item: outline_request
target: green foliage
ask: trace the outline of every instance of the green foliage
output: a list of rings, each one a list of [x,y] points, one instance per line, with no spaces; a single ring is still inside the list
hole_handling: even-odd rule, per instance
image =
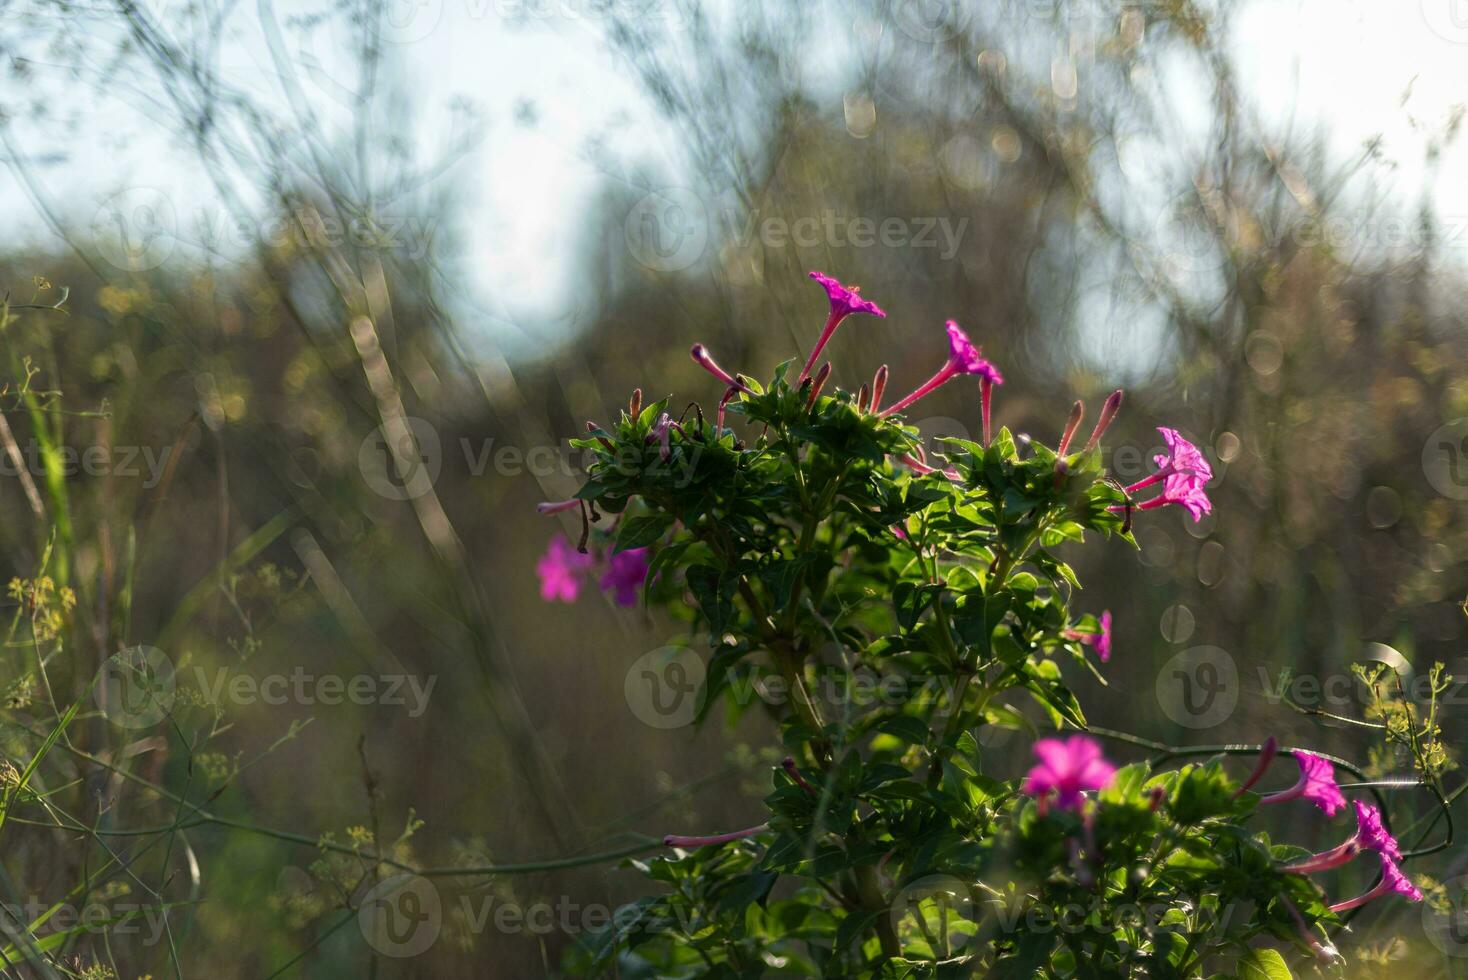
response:
[[[1301,928],[1334,921],[1313,883],[1280,867],[1298,853],[1241,827],[1258,803],[1213,761],[1155,773],[1146,763],[1127,766],[1084,809],[1065,809],[1023,793],[1012,758],[994,757],[982,747],[985,730],[1029,728],[1022,704],[1031,700],[1055,728],[1085,729],[1086,719],[1061,664],[1093,670],[1096,617],[1070,611],[1078,581],[1061,550],[1095,537],[1132,540],[1127,495],[1105,476],[1098,447],[1066,456],[999,430],[988,446],[948,439],[938,471],[921,475],[890,460],[919,452],[915,429],[867,411],[843,391],[809,400],[809,384],[791,387],[782,368],[768,389],[755,386],[730,408],[761,434],[747,446],[693,407],[670,429],[663,400],[580,443],[595,459],[581,496],[593,515],[618,514],[617,547],[653,546],[648,599],[693,622],[714,649],[702,702],[705,714],[721,700],[742,711],[750,675],[779,679],[790,695],[777,714],[792,761],[773,775],[765,831],[632,864],[660,888],[571,956],[574,972],[660,977],[789,975],[859,977],[1198,976],[1224,965],[1240,977],[1289,976],[1279,954],[1250,948],[1261,938],[1282,939],[1309,954]],[[882,679],[865,698],[850,696],[859,673]],[[840,699],[819,696],[831,676],[846,681]]]

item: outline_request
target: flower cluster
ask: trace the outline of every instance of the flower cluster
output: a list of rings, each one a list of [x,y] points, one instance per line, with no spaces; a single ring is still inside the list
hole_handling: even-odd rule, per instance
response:
[[[1404,857],[1381,810],[1364,800],[1347,801],[1327,756],[1292,749],[1299,776],[1291,787],[1256,795],[1280,749],[1271,741],[1242,785],[1227,774],[1225,756],[1168,770],[1108,760],[1070,684],[1071,675],[1099,678],[1114,649],[1112,612],[1076,615],[1070,603],[1081,585],[1065,551],[1095,535],[1131,542],[1133,517],[1174,504],[1197,522],[1213,510],[1206,487],[1214,475],[1201,450],[1172,427],[1159,428],[1166,445],[1151,476],[1125,487],[1106,473],[1101,442],[1122,407],[1122,391],[1107,396],[1087,440],[1081,441],[1085,404],[1069,404],[1054,444],[1015,435],[994,416],[1004,375],[956,321],[946,321],[943,362],[907,395],[884,405],[890,371],[884,364],[857,391],[842,390],[823,354],[840,326],[855,315],[887,316],[853,287],[814,271],[829,307],[813,349],[779,366],[767,384],[721,365],[701,342],[689,354],[721,386],[715,413],[693,402],[678,415],[667,398],[644,405],[640,388],[610,425],[588,424],[589,478],[573,500],[541,504],[541,513],[581,516],[580,545],[557,536],[537,567],[546,600],[572,601],[593,577],[623,605],[643,595],[711,652],[695,705],[700,723],[722,703],[731,722],[750,705],[752,685],[786,694],[768,709],[788,757],[773,769],[763,816],[656,837],[668,850],[635,865],[665,888],[640,903],[643,919],[588,946],[573,975],[760,975],[776,962],[793,976],[1073,975],[1082,949],[1097,976],[1204,976],[1218,964],[1240,976],[1270,937],[1292,941],[1303,955],[1327,955],[1322,930],[1340,926],[1340,914],[1386,894],[1422,897],[1398,867]],[[975,896],[1007,896],[1032,909],[1147,902],[1168,908],[1175,931],[1094,926],[1072,944],[1047,931],[1027,935],[974,929],[951,944],[952,908],[922,890],[936,876]],[[1351,805],[1357,831],[1338,847],[1313,855],[1245,827],[1259,809],[1309,801],[1329,819]],[[903,414],[937,388],[971,376],[977,382],[983,439],[946,439],[930,453]],[[1315,879],[1369,850],[1381,864],[1381,881],[1361,896],[1329,905]],[[1047,722],[1063,734],[1034,741],[1035,765],[1006,779],[1009,759],[986,748],[987,729],[1025,730]],[[899,681],[888,699],[850,698],[860,669]],[[1251,911],[1223,931],[1207,915],[1236,906]]]
[[[581,551],[570,545],[563,535],[552,539],[535,568],[540,581],[540,595],[546,601],[575,602],[579,596],[584,580],[601,572],[596,582],[602,591],[609,594],[617,604],[626,607],[636,605],[649,565],[649,549],[645,547],[595,555]]]

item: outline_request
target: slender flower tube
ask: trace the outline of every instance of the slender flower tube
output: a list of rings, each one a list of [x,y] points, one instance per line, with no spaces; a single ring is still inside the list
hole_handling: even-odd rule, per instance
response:
[[[1282,903],[1294,921],[1301,939],[1321,963],[1328,964],[1339,958],[1339,952],[1332,946],[1322,945],[1309,928],[1303,917],[1293,903],[1286,898],[1281,898]]]
[[[927,475],[940,472],[937,468],[931,466],[909,455],[898,456],[898,461],[921,475]],[[941,471],[945,477],[955,482],[961,480],[961,474],[955,469],[950,468]]]
[[[1277,739],[1271,735],[1261,746],[1259,758],[1254,769],[1235,793],[1233,798],[1236,798],[1256,785],[1264,775],[1277,754],[1279,745]]]
[[[1106,399],[1097,422],[1083,450],[1089,451],[1098,445],[1102,436],[1117,415],[1123,399],[1123,393],[1122,389],[1117,389]]]
[[[871,411],[876,412],[880,411],[880,407],[888,379],[889,371],[888,365],[884,364],[877,369],[872,384]]]
[[[1402,854],[1398,842],[1386,829],[1379,809],[1373,805],[1359,801],[1352,801],[1358,825],[1356,834],[1338,846],[1287,866],[1286,871],[1302,874],[1318,873],[1339,867],[1347,863],[1364,850],[1371,850],[1394,860],[1401,860]]]
[[[810,373],[820,354],[842,321],[852,313],[863,313],[885,318],[886,314],[880,307],[860,296],[858,286],[845,286],[837,280],[818,271],[811,271],[808,275],[826,290],[830,304],[830,312],[820,336],[795,383],[797,387]]]
[[[981,348],[973,343],[955,321],[949,320],[946,324],[950,347],[950,354],[946,362],[931,378],[898,402],[880,413],[883,417],[900,411],[949,381],[962,374],[976,374],[994,384],[1003,384],[1003,376],[995,366],[981,356]]]
[[[757,826],[724,834],[708,836],[690,836],[668,835],[663,838],[663,844],[670,847],[693,848],[726,843],[751,837],[769,830],[768,823],[763,823]]]
[[[634,388],[629,399],[628,414],[631,419],[636,420],[640,414],[642,405],[643,394],[641,388]]]
[[[799,771],[793,757],[786,756],[782,762],[782,766],[786,772],[795,783],[808,794],[814,797],[819,797],[819,793],[803,776]]]
[[[807,399],[806,407],[808,411],[814,407],[824,385],[829,378],[832,370],[831,364],[828,360],[814,377]]]
[[[870,385],[864,381],[859,390],[856,402],[856,407],[859,413],[868,411],[868,402],[870,395]]]
[[[1071,442],[1084,416],[1084,405],[1078,399],[1074,404],[1068,417],[1067,422],[1057,449],[1057,458],[1066,456]]]
[[[690,349],[690,357],[701,367],[721,380],[727,385],[738,387],[743,390],[750,391],[747,387],[733,375],[731,375],[715,362],[705,346],[701,343],[695,343]]]
[[[606,437],[593,435],[597,442],[609,451],[614,451],[615,447]],[[587,419],[586,424],[588,432],[594,433],[601,427],[592,421]]]
[[[536,509],[539,514],[544,515],[552,515],[574,509],[580,505],[581,501],[574,499],[555,502],[548,501],[537,504]]]
[[[1330,906],[1330,910],[1337,913],[1354,909],[1375,899],[1390,894],[1398,894],[1414,902],[1422,902],[1424,897],[1422,893],[1401,871],[1394,860],[1384,853],[1379,855],[1381,866],[1382,879],[1374,888],[1354,898]]]
[[[1300,777],[1296,784],[1290,788],[1261,798],[1261,804],[1277,804],[1303,798],[1315,804],[1329,818],[1345,805],[1344,797],[1336,783],[1332,764],[1322,757],[1309,752],[1297,751],[1294,757],[1300,768]]]
[[[985,375],[981,375],[980,380],[982,425],[984,443],[987,448],[992,439],[991,421],[992,417],[992,398],[995,381]]]
[[[729,402],[740,393],[741,389],[736,385],[732,385],[727,388],[718,405],[716,420],[716,439],[721,435],[725,426],[726,409]]]

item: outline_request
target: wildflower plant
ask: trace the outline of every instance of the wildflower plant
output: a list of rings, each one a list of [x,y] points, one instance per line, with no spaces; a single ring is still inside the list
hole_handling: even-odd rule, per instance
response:
[[[886,314],[838,280],[813,272],[832,308],[811,356],[779,365],[765,384],[725,369],[701,343],[691,357],[721,383],[717,413],[633,394],[627,410],[577,443],[595,460],[575,500],[541,505],[542,513],[580,511],[581,541],[553,540],[541,572],[547,598],[571,599],[582,576],[626,601],[630,589],[705,636],[709,652],[697,717],[743,711],[749,684],[776,685],[790,695],[773,707],[787,760],[772,770],[763,821],[744,829],[696,828],[664,838],[665,854],[632,863],[658,887],[572,955],[574,969],[593,975],[923,977],[950,976],[1288,976],[1287,958],[1331,961],[1342,913],[1371,900],[1419,899],[1379,804],[1355,800],[1356,835],[1330,853],[1270,839],[1256,814],[1262,804],[1293,812],[1293,823],[1326,821],[1347,805],[1328,756],[1266,744],[1251,775],[1226,752],[1170,768],[1113,762],[1089,727],[1066,673],[1100,678],[1114,651],[1111,613],[1074,604],[1080,585],[1060,546],[1131,539],[1132,524],[1173,503],[1197,520],[1212,509],[1205,487],[1212,473],[1201,452],[1174,428],[1160,428],[1168,447],[1153,475],[1125,488],[1106,473],[1101,440],[1123,403],[1120,391],[1107,399],[1088,441],[1075,448],[1085,410],[1078,401],[1058,427],[1055,447],[990,426],[995,390],[1004,377],[956,322],[947,323],[947,358],[929,379],[883,410],[887,368],[853,392],[837,385],[818,355],[850,313]],[[902,413],[935,387],[975,375],[983,418],[984,440],[948,439],[931,459]],[[1379,886],[1332,907],[1324,876],[1367,851],[1382,863]],[[848,695],[859,671],[898,681],[881,700],[818,696],[833,685]],[[1034,738],[1031,765],[985,746],[995,730],[1020,730]],[[1285,784],[1276,755],[1298,764],[1299,781]],[[1060,734],[1042,737],[1028,718],[1034,713]]]

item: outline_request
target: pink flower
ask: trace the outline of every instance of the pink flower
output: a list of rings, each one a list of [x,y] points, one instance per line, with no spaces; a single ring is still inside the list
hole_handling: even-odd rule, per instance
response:
[[[1112,648],[1112,615],[1109,610],[1104,610],[1100,618],[1101,632],[1096,640],[1096,647],[1099,658],[1103,663],[1109,662]]]
[[[615,553],[610,556],[607,567],[598,584],[603,591],[612,593],[615,602],[623,607],[635,605],[638,599],[638,591],[645,581],[650,562],[648,546]]]
[[[580,553],[570,545],[563,535],[551,540],[546,551],[536,564],[536,571],[541,583],[540,593],[543,600],[571,603],[577,599],[581,585],[581,578],[593,562],[590,555]]]
[[[1103,758],[1100,744],[1091,737],[1077,734],[1065,739],[1054,738],[1040,739],[1034,746],[1034,754],[1040,761],[1027,773],[1021,790],[1032,797],[1043,798],[1054,792],[1058,806],[1064,809],[1078,809],[1086,791],[1103,789],[1110,782],[1117,768]]]
[[[1327,871],[1346,864],[1364,849],[1369,849],[1394,860],[1399,860],[1403,857],[1398,843],[1385,827],[1378,807],[1359,801],[1352,802],[1357,821],[1357,832],[1351,838],[1334,848],[1314,855],[1294,864],[1287,866],[1286,870],[1301,874],[1309,874]]]
[[[1369,891],[1355,898],[1331,905],[1330,910],[1337,913],[1354,909],[1376,898],[1391,894],[1398,894],[1414,902],[1422,902],[1424,895],[1401,871],[1394,860],[1383,852],[1380,856],[1382,878],[1379,884]]]
[[[1094,645],[1100,660],[1104,663],[1109,661],[1112,650],[1112,613],[1105,609],[1099,618],[1100,632],[1096,634],[1084,633],[1072,630],[1065,630],[1062,635],[1084,645]]]
[[[953,378],[963,374],[974,374],[981,378],[981,386],[1003,384],[1003,376],[995,366],[981,356],[981,348],[973,343],[955,321],[949,320],[946,324],[951,354],[942,368],[910,394],[880,413],[884,416],[892,414],[908,406]]]
[[[1164,484],[1162,493],[1157,497],[1137,505],[1136,510],[1149,510],[1169,504],[1177,504],[1189,511],[1195,522],[1211,511],[1211,503],[1206,492],[1206,484],[1213,477],[1211,467],[1201,452],[1174,429],[1158,427],[1171,452],[1155,456],[1154,461],[1159,468],[1158,472],[1124,489],[1129,495],[1160,482]]]
[[[846,286],[837,280],[818,271],[811,271],[808,275],[825,289],[830,303],[830,311],[822,332],[810,354],[801,373],[795,382],[797,386],[806,379],[820,354],[841,322],[848,316],[854,313],[870,314],[880,318],[886,318],[886,312],[877,305],[859,296],[859,286]]]
[[[1335,781],[1333,766],[1328,760],[1309,752],[1297,751],[1293,754],[1300,769],[1300,778],[1294,786],[1286,790],[1261,798],[1261,804],[1280,803],[1302,798],[1314,803],[1329,818],[1345,805],[1344,797]]]
[[[1358,827],[1356,838],[1363,847],[1370,849],[1398,861],[1402,859],[1402,853],[1396,839],[1385,827],[1381,812],[1373,805],[1353,800],[1353,806],[1356,812]]]

